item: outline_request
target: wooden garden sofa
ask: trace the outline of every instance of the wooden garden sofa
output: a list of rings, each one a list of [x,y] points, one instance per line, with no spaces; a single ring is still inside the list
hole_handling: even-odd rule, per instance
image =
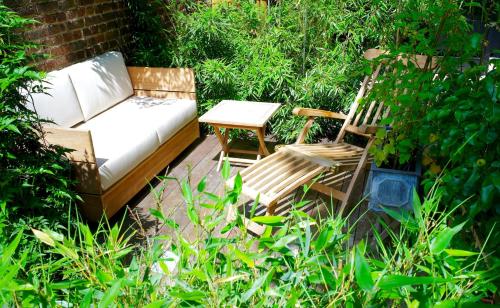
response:
[[[195,91],[194,73],[191,69],[169,68],[126,67],[121,52],[109,52],[97,57],[48,74],[46,79],[48,83],[48,94],[33,94],[33,107],[41,118],[49,119],[58,125],[51,125],[45,128],[45,139],[50,143],[61,145],[75,150],[68,155],[72,163],[78,191],[83,200],[82,211],[90,220],[97,221],[104,215],[111,217],[151,180],[199,136]]]

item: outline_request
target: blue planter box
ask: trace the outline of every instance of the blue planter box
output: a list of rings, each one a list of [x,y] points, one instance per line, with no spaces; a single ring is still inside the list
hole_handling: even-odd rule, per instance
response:
[[[412,210],[412,201],[414,188],[417,186],[421,171],[421,166],[418,164],[415,171],[411,172],[392,169],[379,168],[373,163],[371,166],[365,190],[365,195],[368,201],[368,209],[377,212],[383,212],[383,207],[387,207],[396,210],[401,209]]]

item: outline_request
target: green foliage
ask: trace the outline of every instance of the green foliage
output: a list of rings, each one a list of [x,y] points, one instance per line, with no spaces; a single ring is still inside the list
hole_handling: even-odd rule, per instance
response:
[[[59,147],[46,145],[42,137],[42,123],[35,113],[26,107],[30,102],[28,93],[44,92],[44,86],[41,81],[44,75],[30,65],[40,57],[27,51],[37,46],[25,41],[19,34],[20,29],[32,25],[35,21],[22,18],[0,4],[0,215],[2,223],[0,227],[0,237],[13,238],[20,232],[33,226],[59,229],[62,223],[66,224],[65,219],[70,203],[75,197],[70,188],[69,173],[69,163],[63,157],[67,151]],[[33,248],[25,236],[20,240],[26,250]],[[29,260],[33,257],[29,254],[24,256]]]
[[[86,225],[79,223],[75,234],[67,236],[48,230],[32,230],[37,239],[59,259],[45,261],[25,279],[13,279],[21,269],[21,261],[12,258],[20,236],[4,249],[4,254],[0,257],[2,278],[5,283],[0,284],[0,297],[4,302],[19,305],[63,305],[76,304],[83,307],[95,306],[104,307],[115,305],[156,307],[201,305],[208,306],[326,306],[330,305],[383,306],[403,306],[458,305],[477,302],[497,291],[492,281],[499,278],[498,264],[488,269],[484,267],[484,257],[489,251],[478,252],[453,249],[454,239],[463,225],[452,228],[447,226],[453,210],[439,213],[437,209],[440,199],[439,190],[434,190],[422,203],[415,197],[415,211],[397,217],[401,222],[401,228],[397,230],[385,225],[386,240],[373,228],[374,239],[366,242],[362,240],[353,248],[350,239],[358,225],[348,225],[349,218],[329,215],[318,221],[301,211],[299,201],[288,217],[263,216],[252,220],[274,227],[274,233],[267,232],[260,238],[249,237],[240,212],[232,220],[226,221],[227,210],[237,203],[241,188],[241,180],[235,180],[235,187],[220,196],[205,191],[206,179],[195,185],[183,180],[178,182],[188,208],[193,210],[192,233],[183,232],[160,210],[153,210],[152,214],[169,230],[167,234],[148,239],[146,247],[132,247],[129,236],[122,235],[118,224],[112,227],[102,223],[94,234]],[[221,171],[225,177],[228,171]]]
[[[134,11],[136,28],[134,32],[136,47],[128,55],[129,61],[137,65],[194,67],[196,75],[197,96],[200,115],[222,99],[282,102],[283,107],[271,121],[271,131],[282,141],[291,142],[297,137],[301,119],[291,117],[291,110],[296,106],[342,110],[348,107],[352,101],[362,75],[360,68],[362,51],[380,44],[386,40],[390,31],[397,1],[347,1],[331,0],[309,1],[279,1],[266,11],[249,0],[234,1],[232,5],[223,4],[211,6],[191,1],[156,1],[145,5],[143,1],[129,0],[129,5]],[[323,124],[320,120],[312,129],[311,139],[333,134],[332,130],[322,129]]]
[[[382,61],[392,64],[389,69],[395,74],[384,74],[384,79],[373,88],[371,99],[382,101],[391,107],[391,116],[383,121],[394,128],[389,132],[379,131],[374,152],[379,164],[396,154],[401,164],[415,159],[420,152],[427,170],[424,187],[427,192],[437,177],[441,175],[444,205],[454,206],[468,200],[463,206],[463,210],[456,214],[456,224],[467,218],[474,224],[482,242],[498,218],[500,211],[500,154],[499,137],[500,131],[499,94],[498,87],[500,79],[498,59],[485,63],[482,47],[487,44],[481,34],[472,32],[466,21],[466,12],[458,1],[421,1],[408,1],[396,18],[396,30],[400,35],[398,43],[389,45],[390,52]],[[431,65],[430,59],[419,68],[412,64],[411,53],[435,57],[435,66]],[[494,232],[494,237],[489,243],[495,248],[500,242],[498,232]],[[483,7],[493,17],[498,15],[498,6],[489,8]],[[489,23],[486,14],[482,19],[485,24]],[[410,62],[408,66],[403,65],[403,61]]]

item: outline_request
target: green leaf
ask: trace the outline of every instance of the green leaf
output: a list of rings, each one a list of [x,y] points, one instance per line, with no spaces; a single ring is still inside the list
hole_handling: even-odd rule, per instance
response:
[[[120,280],[115,281],[111,288],[110,288],[105,292],[98,305],[99,308],[111,307],[116,297],[119,295],[122,282],[122,279],[118,279]]]
[[[160,299],[162,300],[157,300],[152,302],[145,306],[143,307],[146,308],[157,308],[164,307],[167,302],[167,300],[165,299]]]
[[[5,260],[9,259],[14,254],[19,244],[23,234],[22,232],[19,232],[11,243],[3,250],[1,256],[0,254],[1,260]]]
[[[255,263],[253,259],[247,254],[241,251],[236,248],[234,248],[232,249],[235,254],[236,257],[247,265],[248,267],[253,268],[255,267]]]
[[[381,279],[378,285],[381,289],[386,289],[397,288],[410,285],[415,285],[430,284],[450,282],[454,279],[450,278],[447,279],[443,278],[438,278],[425,276],[419,277],[414,277],[398,275],[389,275],[381,278]]]
[[[237,222],[237,220],[235,220],[233,221],[222,228],[220,232],[222,234],[224,234],[231,230],[236,226]]]
[[[277,226],[282,225],[282,223],[285,218],[284,216],[257,216],[252,218],[252,221],[258,223],[271,226]]]
[[[203,192],[205,190],[206,184],[207,179],[205,175],[200,181],[197,186],[198,193],[199,192]]]
[[[188,217],[193,224],[198,225],[199,223],[199,217],[196,211],[196,210],[192,204],[188,204],[187,207],[187,213]]]
[[[223,166],[221,172],[221,174],[224,180],[228,180],[230,176],[230,164],[227,158],[224,161]]]
[[[193,197],[192,193],[191,188],[187,180],[183,180],[181,183],[181,186],[182,194],[187,204],[193,204]]]
[[[436,236],[431,242],[430,246],[430,250],[432,254],[439,254],[445,250],[447,248],[451,241],[454,235],[458,233],[463,227],[465,223],[466,222],[463,223],[458,225],[452,228],[447,227]]]
[[[176,290],[172,290],[168,293],[173,297],[187,301],[195,301],[199,303],[201,303],[206,299],[207,295],[207,294],[201,291],[197,290],[192,291]]]
[[[369,291],[373,289],[374,283],[371,275],[371,271],[369,265],[364,257],[361,253],[360,245],[358,245],[355,250],[355,258],[354,262],[355,268],[355,276],[357,284],[365,291]]]
[[[290,243],[294,241],[298,238],[296,235],[287,235],[285,236],[280,238],[273,244],[271,248],[276,249],[280,249],[286,246]]]
[[[234,182],[233,191],[239,195],[241,193],[242,189],[242,187],[243,183],[242,178],[239,172],[238,172],[234,179]]]
[[[255,212],[258,206],[260,198],[260,193],[258,193],[257,196],[254,201],[251,208],[249,216],[251,218],[253,218],[255,214]]]
[[[477,252],[473,252],[464,250],[450,249],[446,249],[444,250],[448,255],[458,257],[464,257],[473,256],[478,254]]]
[[[332,231],[330,227],[328,227],[323,230],[320,233],[317,238],[315,242],[314,247],[316,251],[317,252],[321,251],[326,245],[332,236],[333,234],[333,229]]]
[[[475,33],[470,37],[470,41],[471,47],[475,49],[478,48],[482,38],[481,34]]]
[[[90,281],[79,279],[75,280],[67,280],[58,282],[54,282],[50,284],[51,289],[55,290],[58,289],[65,289],[76,288],[80,287],[85,286],[90,283],[88,282]]]
[[[274,269],[270,269],[272,270],[268,271],[263,275],[256,279],[250,289],[243,294],[242,297],[242,301],[245,302],[253,296],[264,284],[274,273]]]
[[[47,233],[34,229],[32,229],[32,231],[36,238],[37,238],[42,242],[52,247],[55,247],[55,242]]]
[[[165,218],[163,212],[157,209],[152,208],[150,209],[149,210],[150,214],[155,217],[161,220],[163,220]]]

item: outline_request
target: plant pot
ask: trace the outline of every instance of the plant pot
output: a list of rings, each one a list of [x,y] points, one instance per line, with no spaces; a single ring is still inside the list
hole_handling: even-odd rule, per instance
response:
[[[374,163],[372,163],[365,188],[365,196],[368,201],[368,209],[377,212],[383,212],[385,207],[395,210],[413,210],[412,200],[414,191],[418,184],[419,178],[421,174],[421,165],[417,162],[412,171],[407,171],[377,167]]]

